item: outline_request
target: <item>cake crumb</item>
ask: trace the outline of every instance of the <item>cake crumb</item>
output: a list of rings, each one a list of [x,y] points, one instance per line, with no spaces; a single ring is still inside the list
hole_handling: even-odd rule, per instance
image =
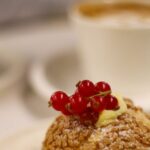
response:
[[[150,126],[146,126],[143,122],[139,120],[133,115],[132,115],[131,111],[137,111],[142,113],[146,118],[146,119],[150,121],[150,117],[149,115],[144,113],[142,109],[134,106],[131,100],[126,100],[127,105],[129,112],[128,111],[120,116],[111,123],[105,126],[97,128],[97,127],[91,124],[87,125],[82,124],[79,120],[73,117],[63,116],[59,116],[49,129],[48,129],[45,140],[43,143],[43,149],[41,150],[88,150],[86,149],[95,150],[134,150],[132,149],[139,150],[146,150],[150,148]]]

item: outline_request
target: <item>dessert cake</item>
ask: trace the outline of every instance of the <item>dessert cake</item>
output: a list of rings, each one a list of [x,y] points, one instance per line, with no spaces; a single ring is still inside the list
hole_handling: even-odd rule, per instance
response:
[[[150,115],[147,114],[139,107],[134,106],[133,102],[127,98],[123,98],[119,95],[113,94],[110,87],[108,83],[104,82],[99,82],[94,85],[91,81],[87,80],[83,80],[77,84],[77,89],[75,93],[71,97],[67,96],[64,92],[58,91],[53,94],[50,99],[49,104],[55,109],[62,112],[62,115],[58,116],[54,122],[49,128],[44,141],[42,150],[99,150],[145,150],[150,149]]]

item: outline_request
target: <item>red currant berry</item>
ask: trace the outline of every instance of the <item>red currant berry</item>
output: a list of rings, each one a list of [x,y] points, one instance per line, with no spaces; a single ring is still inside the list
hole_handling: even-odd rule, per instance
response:
[[[108,110],[113,110],[117,108],[118,106],[118,102],[117,98],[111,95],[108,95],[104,97],[104,99],[107,103],[106,108]]]
[[[66,93],[65,93],[61,91],[58,91],[54,93],[53,94],[50,99],[50,102],[54,109],[58,110],[59,111],[66,109],[65,108],[65,106],[68,102],[69,104],[69,98]]]
[[[78,88],[74,91],[76,92],[72,95],[79,95],[80,94],[81,95],[78,90]]]
[[[102,92],[111,91],[111,88],[109,84],[108,83],[101,81],[103,82],[100,82],[96,83],[95,87],[97,92]]]
[[[91,106],[95,113],[96,112],[102,112],[105,108],[107,103],[106,102],[104,98],[105,97],[100,96],[96,96],[92,98],[91,102]]]
[[[67,109],[67,108],[61,111],[64,115],[70,116],[68,115],[72,115],[72,113],[68,110]]]
[[[83,97],[79,94],[75,93],[77,94],[73,95],[70,97],[71,109],[74,114],[80,114],[84,112],[87,108],[88,100],[87,99]]]
[[[95,112],[90,108],[89,107],[86,111],[79,116],[80,117],[80,121],[83,123],[87,123],[85,122],[90,123],[96,123],[98,119],[99,113]]]
[[[99,115],[99,113],[97,112],[93,112],[93,110],[90,114],[90,120],[95,124],[97,122]]]
[[[84,81],[79,82],[78,86],[77,84],[78,90],[78,91],[82,96],[87,97],[91,96],[95,94],[96,94],[95,87],[93,83],[91,81],[87,80],[82,80]]]

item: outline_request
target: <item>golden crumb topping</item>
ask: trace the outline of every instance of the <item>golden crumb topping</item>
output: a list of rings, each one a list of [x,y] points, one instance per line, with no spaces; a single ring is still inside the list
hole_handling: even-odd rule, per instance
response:
[[[149,115],[145,114],[142,109],[134,106],[131,100],[126,100],[128,111],[117,118],[112,122],[109,124],[101,127],[97,127],[93,125],[89,124],[84,125],[77,119],[72,117],[60,116],[56,119],[56,120],[48,130],[45,139],[43,143],[43,150],[89,150],[87,149],[94,150],[134,150],[132,149],[139,150],[145,150],[149,148],[150,148],[150,128],[149,124],[150,120]],[[147,124],[144,124],[146,120]]]

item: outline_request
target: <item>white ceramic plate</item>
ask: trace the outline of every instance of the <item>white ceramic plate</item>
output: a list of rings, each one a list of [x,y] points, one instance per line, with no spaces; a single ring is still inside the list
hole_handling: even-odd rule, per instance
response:
[[[0,143],[0,150],[41,150],[43,139],[44,141],[45,134],[47,129],[54,119],[53,117],[52,119],[45,121],[43,121],[43,122],[36,125],[31,128],[27,129],[12,136],[8,138],[1,142]]]

